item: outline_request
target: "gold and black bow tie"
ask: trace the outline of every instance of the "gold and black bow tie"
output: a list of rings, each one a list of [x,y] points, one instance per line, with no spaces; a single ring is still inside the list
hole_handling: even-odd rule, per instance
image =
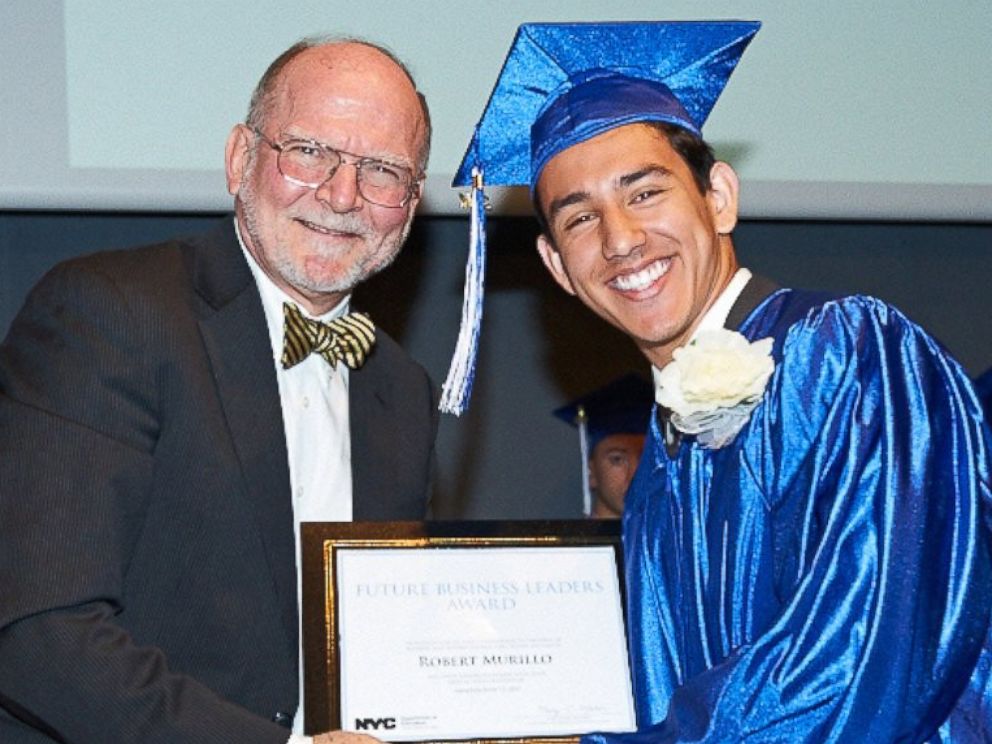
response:
[[[375,326],[366,313],[350,313],[339,318],[324,322],[305,317],[300,309],[294,304],[286,302],[284,306],[284,343],[281,361],[283,368],[287,369],[301,362],[311,353],[320,354],[334,369],[338,361],[343,361],[351,370],[361,367],[375,342]]]

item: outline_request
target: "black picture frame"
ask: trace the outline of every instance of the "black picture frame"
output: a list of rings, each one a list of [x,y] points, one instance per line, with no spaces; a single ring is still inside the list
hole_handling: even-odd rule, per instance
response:
[[[341,523],[318,522],[303,523],[301,527],[305,732],[310,734],[350,727],[342,726],[340,694],[341,669],[340,664],[336,564],[339,551],[369,548],[398,548],[414,550],[429,550],[455,547],[464,548],[605,546],[613,548],[616,568],[617,592],[620,600],[626,638],[625,596],[620,522],[613,520],[588,520],[389,522]],[[482,742],[536,741],[559,742],[577,740],[577,736],[530,736],[515,738],[504,737],[443,740]],[[364,732],[388,740],[388,731],[373,730]]]

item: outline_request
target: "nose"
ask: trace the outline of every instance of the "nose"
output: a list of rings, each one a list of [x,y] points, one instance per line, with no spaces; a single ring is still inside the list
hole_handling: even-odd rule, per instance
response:
[[[315,192],[315,198],[329,207],[336,213],[345,213],[361,209],[363,204],[358,185],[359,174],[357,164],[341,162],[332,175],[318,186]]]
[[[646,238],[645,233],[639,221],[626,210],[621,207],[614,207],[604,212],[601,219],[602,245],[604,257],[608,259],[625,257],[635,252],[643,246]]]

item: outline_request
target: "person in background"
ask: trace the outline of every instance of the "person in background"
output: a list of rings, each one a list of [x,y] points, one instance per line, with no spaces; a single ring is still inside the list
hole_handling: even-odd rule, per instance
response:
[[[554,415],[578,429],[583,467],[583,515],[594,518],[621,518],[625,495],[640,459],[653,402],[652,386],[637,374],[627,374],[573,401],[566,406],[554,411]]]
[[[741,266],[733,243],[741,187],[733,167],[716,159],[700,131],[739,58],[758,30],[757,22],[527,24],[520,28],[458,174],[455,185],[473,184],[473,203],[486,185],[528,184],[542,228],[537,251],[558,285],[629,336],[653,367],[656,405],[640,465],[628,492],[623,521],[630,652],[638,731],[588,734],[586,744],[698,742],[983,742],[992,728],[989,681],[992,574],[988,509],[992,500],[992,442],[970,379],[939,343],[897,309],[875,298],[784,289]],[[837,100],[840,127],[846,102]]]
[[[191,744],[222,742],[269,744],[311,741],[302,735],[298,534],[301,521],[423,519],[428,509],[437,421],[435,388],[425,372],[365,315],[349,307],[353,288],[391,263],[404,244],[421,192],[431,136],[427,107],[408,72],[389,52],[365,41],[316,39],[299,42],[273,61],[252,95],[247,120],[234,126],[225,146],[227,183],[235,213],[209,234],[74,260],[54,268],[33,290],[0,348],[0,736],[5,744],[72,742]],[[325,732],[312,739],[318,744],[359,736]]]

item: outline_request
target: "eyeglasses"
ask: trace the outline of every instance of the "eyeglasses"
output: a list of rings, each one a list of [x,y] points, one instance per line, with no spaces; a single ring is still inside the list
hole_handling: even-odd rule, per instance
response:
[[[363,199],[379,206],[395,208],[405,206],[414,194],[418,180],[409,168],[378,159],[356,155],[337,150],[325,144],[313,140],[296,138],[277,143],[270,140],[258,129],[253,129],[254,133],[278,153],[277,168],[286,180],[296,185],[316,189],[333,176],[342,163],[353,164],[356,168],[358,190]]]

